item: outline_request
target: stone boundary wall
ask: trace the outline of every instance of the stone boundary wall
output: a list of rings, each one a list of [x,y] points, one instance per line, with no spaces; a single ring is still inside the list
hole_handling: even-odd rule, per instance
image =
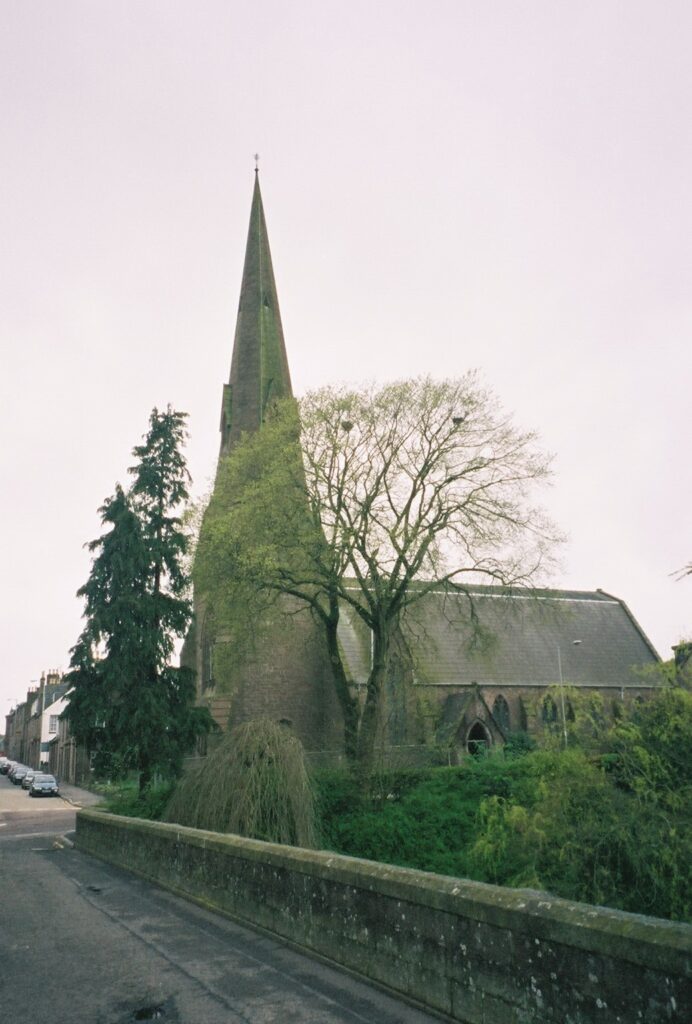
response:
[[[475,1024],[616,1024],[688,1024],[692,1019],[692,926],[569,902],[534,891],[510,889],[366,861],[321,851],[304,850],[178,826],[116,816],[93,810],[80,810],[77,816],[77,847],[236,920],[262,929],[451,1020]]]

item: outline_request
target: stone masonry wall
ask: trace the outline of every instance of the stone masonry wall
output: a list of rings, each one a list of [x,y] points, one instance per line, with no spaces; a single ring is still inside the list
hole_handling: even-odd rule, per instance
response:
[[[321,852],[279,846],[238,837],[81,810],[77,818],[77,847],[235,919],[265,930],[451,1019],[469,1024],[663,1024],[687,1024],[692,1018],[692,927],[565,901],[532,891],[508,889]]]
[[[195,670],[198,688],[198,702],[209,707],[212,716],[223,731],[254,719],[266,718],[289,725],[307,750],[342,751],[344,727],[323,632],[306,607],[292,599],[284,598],[258,616],[249,631],[245,624],[240,631],[247,634],[245,643],[238,647],[228,635],[216,638],[211,626],[208,633],[205,626],[206,602],[196,595],[197,624],[186,640],[180,662]],[[210,647],[214,651],[211,661],[204,653]]]

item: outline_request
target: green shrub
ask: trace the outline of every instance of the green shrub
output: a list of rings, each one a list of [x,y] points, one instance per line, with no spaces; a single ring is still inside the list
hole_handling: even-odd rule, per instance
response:
[[[316,784],[321,822],[321,840],[326,847],[347,854],[447,874],[468,874],[468,852],[475,838],[477,817],[481,800],[488,794],[508,795],[518,788],[525,773],[520,762],[489,757],[470,760],[460,766],[390,773],[371,789],[370,796],[363,793],[348,772],[316,773]]]
[[[347,855],[505,885],[536,887],[569,898],[672,919],[688,919],[692,911],[692,770],[692,694],[669,688],[653,699],[621,716],[606,736],[586,749],[575,746],[531,750],[529,737],[515,733],[502,753],[465,760],[461,766],[379,772],[365,789],[348,770],[315,772],[311,791],[298,742],[281,726],[251,730],[240,745],[229,736],[201,766],[187,773],[168,810],[168,820],[267,838],[286,837],[302,845],[312,844],[312,791],[315,795],[321,846]],[[159,819],[169,787],[159,787],[139,799],[134,781],[108,787],[108,808],[118,813]],[[307,801],[309,831],[301,833],[293,820],[296,796]],[[261,812],[252,822],[248,814],[253,807]],[[181,798],[188,811],[174,810]],[[289,753],[294,767],[286,768]]]
[[[212,753],[197,766],[186,773],[175,788],[165,815],[166,820],[193,827],[238,834],[267,841],[311,847],[315,845],[314,798],[306,767],[302,744],[289,728],[266,719],[259,719],[240,726],[225,735]]]
[[[520,757],[469,759],[461,766],[390,775],[388,792],[376,789],[368,796],[358,790],[348,772],[317,774],[323,845],[349,855],[499,884],[544,889],[566,898],[675,919],[687,919],[692,911],[692,832],[687,811],[671,811],[670,802],[645,801],[612,780],[612,757],[590,756],[580,749],[536,750]]]
[[[648,804],[614,785],[599,763],[591,762],[582,751],[568,751],[548,762],[531,754],[538,768],[533,793],[521,800],[499,797],[486,798],[480,805],[478,834],[469,855],[471,876],[502,885],[538,887],[570,899],[673,919],[687,919],[692,911],[692,853],[690,825],[681,815],[675,818],[655,805]]]
[[[502,751],[505,758],[520,757],[532,751],[536,748],[536,741],[525,731],[517,731],[509,733]]]
[[[130,779],[119,784],[110,784],[105,795],[105,808],[112,813],[124,816],[143,818],[151,820],[161,820],[175,786],[175,782],[169,781],[153,784],[142,793],[140,793],[137,780]]]

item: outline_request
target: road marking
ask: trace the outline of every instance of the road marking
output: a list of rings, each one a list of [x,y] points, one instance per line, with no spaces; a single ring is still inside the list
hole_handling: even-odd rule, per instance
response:
[[[33,838],[44,838],[48,836],[56,836],[55,830],[51,830],[46,832],[23,833],[19,833],[6,836],[2,841],[4,843],[12,841]]]

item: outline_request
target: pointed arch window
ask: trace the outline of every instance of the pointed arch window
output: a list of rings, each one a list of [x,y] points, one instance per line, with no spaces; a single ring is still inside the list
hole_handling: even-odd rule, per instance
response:
[[[493,716],[502,730],[506,733],[510,727],[510,711],[508,703],[504,696],[500,694],[496,698],[493,705]]]
[[[541,715],[543,723],[547,725],[552,725],[556,723],[558,718],[557,709],[557,705],[551,696],[546,696],[542,702]]]

